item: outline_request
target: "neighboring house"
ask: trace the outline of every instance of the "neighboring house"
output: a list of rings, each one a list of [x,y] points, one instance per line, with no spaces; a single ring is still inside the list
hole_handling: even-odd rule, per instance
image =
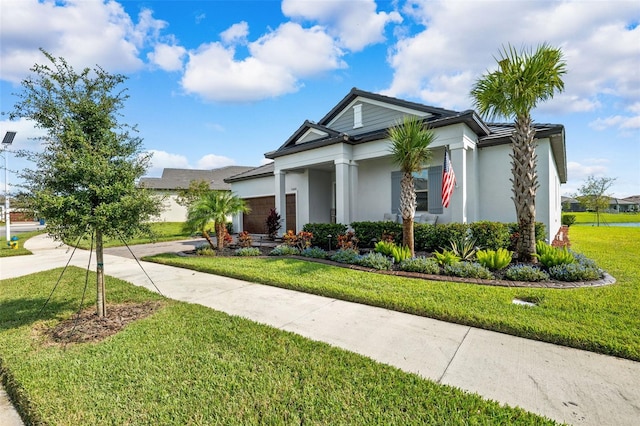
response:
[[[469,223],[481,220],[515,222],[515,209],[511,196],[510,136],[514,125],[485,123],[473,110],[459,112],[433,107],[354,89],[317,123],[306,121],[277,150],[264,154],[272,163],[226,179],[232,190],[252,206],[252,213],[234,218],[234,229],[264,233],[264,220],[269,207],[275,207],[285,221],[282,231],[290,229],[298,231],[307,223],[342,223],[347,225],[355,221],[379,221],[398,214],[401,172],[392,162],[387,134],[388,128],[401,122],[406,115],[421,117],[434,131],[437,137],[432,145],[433,159],[417,177],[418,207],[415,220],[419,222],[427,215],[436,215],[438,223],[456,222]],[[539,187],[536,199],[537,220],[547,225],[549,242],[553,239],[561,224],[560,184],[567,182],[567,173],[564,126],[536,124]],[[442,166],[446,146],[450,149],[452,163],[457,183],[448,208],[443,208],[441,200]]]
[[[187,189],[192,181],[204,181],[209,183],[209,188],[213,190],[231,190],[231,186],[223,180],[224,179],[252,169],[252,167],[242,166],[228,166],[220,168],[208,170],[183,169],[165,168],[160,178],[144,177],[141,178],[138,185],[151,190],[156,194],[162,197],[163,203],[163,211],[157,220],[169,222],[182,222],[186,220],[187,210],[184,206],[179,205],[176,201],[179,189]]]
[[[562,210],[564,212],[585,212],[586,210],[584,206],[576,199],[571,197],[565,196],[561,196]]]
[[[622,199],[611,197],[607,197],[609,201],[607,208],[605,211],[609,213],[617,213],[636,212],[640,211],[640,196],[632,196]],[[562,196],[563,212],[584,212],[588,210],[578,201],[574,198]]]

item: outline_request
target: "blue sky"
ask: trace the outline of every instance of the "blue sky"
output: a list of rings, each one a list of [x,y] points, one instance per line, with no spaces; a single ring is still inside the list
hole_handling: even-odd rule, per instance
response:
[[[561,191],[571,195],[589,175],[617,178],[611,192],[620,198],[640,193],[640,1],[456,1],[406,0],[390,1],[359,0],[205,1],[2,0],[0,7],[0,112],[11,111],[20,82],[35,63],[45,63],[39,47],[64,58],[77,69],[98,64],[110,72],[125,74],[129,96],[123,121],[138,125],[145,149],[155,153],[149,176],[159,176],[163,167],[212,168],[230,165],[257,166],[265,162],[263,154],[277,148],[307,119],[318,121],[354,87],[438,107],[459,110],[471,109],[470,88],[477,78],[495,66],[495,58],[505,44],[534,47],[545,41],[563,49],[568,66],[564,92],[532,112],[535,122],[565,124],[569,179]],[[11,122],[1,116],[0,131],[18,130],[13,149],[38,149],[37,132],[28,121]],[[9,169],[15,171],[27,165],[11,155]]]

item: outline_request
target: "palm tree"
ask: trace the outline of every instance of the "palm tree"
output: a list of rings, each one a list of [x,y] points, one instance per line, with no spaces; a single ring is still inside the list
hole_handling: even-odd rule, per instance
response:
[[[217,248],[220,252],[224,246],[224,237],[226,229],[227,216],[242,212],[247,214],[250,210],[243,200],[229,191],[213,190],[205,193],[189,207],[185,227],[192,231],[201,231],[204,237],[210,245],[212,249],[216,248],[207,230],[207,224],[212,221],[214,222],[214,227],[217,238]]]
[[[471,92],[475,107],[481,115],[492,120],[498,117],[511,118],[515,119],[515,128],[511,135],[512,147],[511,161],[512,169],[512,189],[518,224],[520,230],[516,247],[519,260],[535,262],[536,247],[535,230],[535,195],[539,186],[536,170],[537,158],[535,152],[536,145],[535,130],[532,125],[531,112],[539,102],[553,98],[556,91],[561,92],[565,89],[562,77],[566,72],[566,64],[561,50],[544,43],[534,51],[523,50],[519,53],[511,46],[505,47],[498,61],[498,70],[485,74],[475,82]]]
[[[416,195],[414,185],[413,173],[418,172],[431,160],[432,153],[428,146],[435,140],[435,135],[432,130],[428,129],[421,119],[413,116],[406,116],[403,122],[389,129],[388,136],[391,141],[390,151],[394,161],[400,168],[403,174],[401,181],[400,210],[403,222],[403,244],[411,249],[411,255],[415,256],[414,245],[414,219],[416,208]]]

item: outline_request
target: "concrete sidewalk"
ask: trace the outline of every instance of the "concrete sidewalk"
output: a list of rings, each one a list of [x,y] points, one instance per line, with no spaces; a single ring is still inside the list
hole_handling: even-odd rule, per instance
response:
[[[640,363],[416,316],[358,304],[161,265],[144,263],[145,269],[165,296],[192,303],[198,303],[230,314],[237,315],[353,351],[443,384],[452,385],[494,400],[544,415],[561,422],[579,425],[637,425],[640,418]],[[65,248],[57,248],[46,237],[40,236],[30,240],[26,245],[35,255],[0,259],[0,278],[9,278],[65,265],[71,253]],[[105,254],[105,273],[156,291],[134,260]],[[77,250],[71,264],[85,268],[88,260],[87,251]]]

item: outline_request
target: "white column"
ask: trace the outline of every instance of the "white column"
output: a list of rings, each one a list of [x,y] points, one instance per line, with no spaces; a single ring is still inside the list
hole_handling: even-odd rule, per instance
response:
[[[452,165],[456,178],[456,185],[452,197],[451,221],[459,223],[467,223],[467,199],[468,201],[467,192],[467,174],[466,149],[462,147],[460,148],[451,148],[451,159]]]
[[[279,236],[287,232],[286,216],[286,199],[285,172],[278,170],[274,171],[275,179],[275,207],[278,213],[282,217],[280,222],[282,226],[279,232]]]
[[[350,179],[350,222],[357,221],[358,219],[357,205],[358,189],[358,165],[355,161],[351,161],[349,169]]]
[[[349,160],[340,159],[335,161],[336,181],[336,222],[344,224],[348,226],[350,223],[350,193]]]

